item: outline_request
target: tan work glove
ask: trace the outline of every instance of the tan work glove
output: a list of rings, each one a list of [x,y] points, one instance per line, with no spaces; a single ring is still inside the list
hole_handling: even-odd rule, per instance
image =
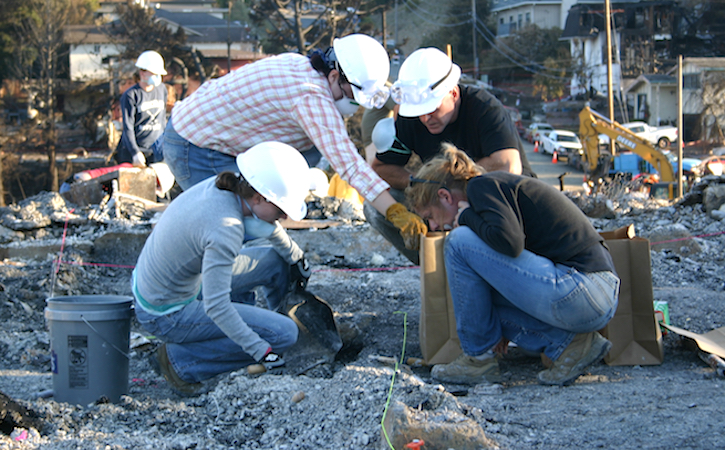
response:
[[[386,212],[386,219],[392,223],[395,227],[399,229],[400,233],[403,238],[406,248],[413,250],[419,249],[420,234],[426,234],[428,230],[426,225],[419,216],[411,212],[401,203],[395,203],[388,208]]]

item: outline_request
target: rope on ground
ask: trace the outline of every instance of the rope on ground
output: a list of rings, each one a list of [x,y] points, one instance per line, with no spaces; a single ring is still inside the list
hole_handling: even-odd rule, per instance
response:
[[[69,220],[69,216],[76,210],[74,208],[67,212],[64,223],[64,226],[61,243],[59,254],[53,266],[53,271],[51,277],[50,291],[49,296],[50,298],[54,297],[54,289],[61,263],[65,243]]]
[[[662,244],[667,243],[682,241],[697,238],[710,237],[725,234],[725,230],[720,232],[712,233],[693,236],[674,239],[662,241],[655,242],[651,242],[650,245]]]
[[[385,406],[381,421],[381,424],[385,438],[390,449],[395,450],[391,442],[384,424],[391,400],[395,379],[400,365],[404,359],[405,355],[405,350],[407,343],[407,312],[397,311],[393,314],[403,314],[404,326],[404,330],[401,354],[400,359],[396,361],[392,378],[391,379],[388,395]]]

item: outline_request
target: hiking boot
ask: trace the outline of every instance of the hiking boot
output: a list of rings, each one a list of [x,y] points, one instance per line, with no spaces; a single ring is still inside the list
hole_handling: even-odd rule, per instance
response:
[[[591,365],[601,360],[609,351],[612,344],[597,332],[591,332],[589,333],[577,334],[569,345],[549,369],[542,371],[538,374],[538,379],[540,383],[550,385],[558,385],[562,386],[570,384],[577,378]]]
[[[431,377],[437,380],[451,383],[462,384],[496,383],[501,381],[497,358],[493,356],[489,358],[481,359],[462,354],[451,363],[435,365],[431,371]]]
[[[202,393],[203,383],[189,383],[180,378],[169,361],[166,349],[166,345],[162,343],[151,356],[150,361],[155,371],[166,379],[172,391],[181,396],[186,397],[196,396]]]

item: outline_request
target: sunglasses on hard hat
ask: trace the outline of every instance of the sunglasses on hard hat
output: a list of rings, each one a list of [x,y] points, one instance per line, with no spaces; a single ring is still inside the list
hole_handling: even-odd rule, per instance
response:
[[[428,85],[428,80],[416,80],[406,81],[400,80],[396,81],[391,89],[390,94],[394,101],[399,104],[404,104],[419,105],[434,97],[434,90],[445,81],[451,73],[453,69],[453,64],[451,61],[451,65],[447,73],[439,80],[432,84]]]
[[[341,80],[349,84],[353,89],[354,97],[358,104],[367,109],[375,108],[379,109],[383,107],[389,96],[390,92],[383,82],[372,80],[368,80],[361,85],[350,81],[345,74],[339,64],[335,61],[336,68],[340,74]]]

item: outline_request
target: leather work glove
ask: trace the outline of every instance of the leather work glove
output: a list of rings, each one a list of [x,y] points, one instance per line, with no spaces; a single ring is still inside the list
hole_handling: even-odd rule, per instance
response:
[[[401,203],[395,203],[389,207],[386,213],[386,219],[392,223],[395,227],[399,229],[405,243],[405,247],[411,250],[418,250],[420,241],[419,234],[426,234],[428,230],[426,225],[423,221],[421,217],[411,212]]]
[[[145,167],[146,165],[146,159],[143,153],[142,152],[138,152],[132,156],[132,165],[135,167]]]
[[[290,267],[291,290],[298,288],[303,291],[306,287],[309,279],[311,275],[311,268],[308,262],[304,256],[297,262]]]

